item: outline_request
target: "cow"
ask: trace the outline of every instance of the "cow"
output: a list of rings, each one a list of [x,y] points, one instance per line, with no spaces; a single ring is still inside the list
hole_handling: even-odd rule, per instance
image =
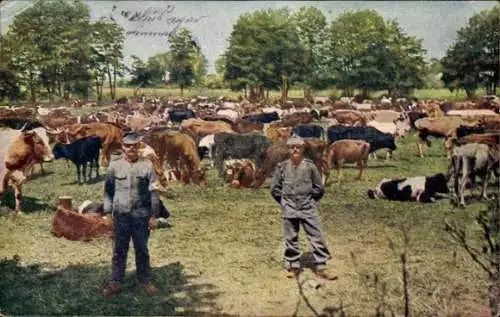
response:
[[[296,112],[285,116],[284,117],[281,121],[282,125],[286,127],[293,127],[300,124],[307,124],[313,121],[313,114],[304,112]],[[317,119],[319,120],[319,116]]]
[[[89,163],[89,167],[88,180],[90,181],[92,174],[92,169],[95,168],[96,178],[97,180],[99,177],[99,159],[101,143],[101,139],[99,137],[89,136],[77,140],[70,144],[64,144],[58,143],[54,145],[53,152],[56,160],[63,158],[70,160],[76,166],[77,172],[77,180],[78,184],[82,184],[86,181],[87,175],[86,176],[87,163]],[[81,178],[81,168],[82,166],[83,177],[83,183]]]
[[[255,179],[251,186],[253,188],[260,188],[267,178],[271,176],[278,163],[282,162],[290,157],[290,151],[289,151],[285,141],[277,141],[272,143],[272,145],[267,148],[265,155],[265,159],[261,167],[256,170]],[[327,147],[327,143],[325,141],[314,138],[304,138],[305,146],[304,153],[304,157],[312,160],[320,172],[323,176],[323,183],[325,183],[329,176],[329,170],[326,165],[327,165],[323,158],[323,155]]]
[[[0,138],[2,141],[0,145],[0,196],[4,193],[7,186],[11,185],[14,189],[15,205],[16,216],[21,213],[22,187],[26,180],[26,171],[31,168],[33,164],[42,161],[48,162],[53,160],[53,156],[52,149],[48,146],[46,141],[44,142],[36,130],[25,131],[25,126],[18,130],[13,130],[9,129],[1,131]],[[40,130],[41,128],[35,128]]]
[[[112,236],[113,224],[112,219],[100,217],[99,214],[93,213],[82,214],[71,210],[68,210],[61,206],[57,206],[54,215],[52,223],[52,234],[57,237],[63,237],[69,240],[76,241],[88,241],[103,236]]]
[[[343,125],[354,126],[362,126],[366,125],[367,121],[367,119],[362,113],[358,111],[348,110],[336,110],[332,113],[332,117],[337,120],[339,124]]]
[[[291,127],[284,126],[280,123],[275,124],[274,122],[273,124],[269,124],[265,130],[265,134],[268,139],[272,141],[285,140],[287,140],[291,133],[292,129]]]
[[[81,124],[75,124],[70,126],[62,133],[66,135],[66,145],[80,138],[87,136],[96,136],[100,138],[102,146],[101,161],[101,166],[107,167],[109,164],[112,150],[113,151],[121,148],[122,129],[116,124],[107,122],[108,123],[95,122],[97,123]]]
[[[253,122],[258,123],[263,123],[261,124],[269,123],[280,120],[280,118],[277,112],[273,112],[269,113],[262,113],[249,115],[243,116],[242,120],[243,119]]]
[[[263,131],[264,127],[264,123],[255,122],[244,119],[240,119],[231,125],[232,130],[236,132],[237,133],[243,134],[244,133],[259,132]]]
[[[168,110],[168,115],[171,122],[180,123],[187,119],[196,118],[196,115],[193,110],[189,109],[170,109],[172,110]]]
[[[225,132],[229,133],[233,133],[235,132],[231,129],[231,125],[225,122],[219,121],[207,121],[196,119],[189,119],[182,122],[180,132],[188,131],[190,135],[195,135],[198,137],[202,137],[207,135]]]
[[[441,138],[445,138],[445,145],[453,130],[454,132],[458,126],[467,126],[471,127],[477,125],[477,120],[466,120],[460,117],[451,116],[449,117],[429,118],[425,118],[419,119],[415,122],[415,126],[419,133],[419,139],[417,144],[420,157],[424,157],[422,146],[424,143],[428,146],[432,145],[431,144],[427,137],[430,136]],[[448,157],[451,157],[449,149],[447,149]]]
[[[327,152],[327,166],[330,171],[334,167],[337,172],[337,180],[339,183],[341,178],[340,171],[343,163],[356,163],[359,169],[358,180],[362,179],[363,168],[367,166],[368,157],[370,152],[370,143],[360,140],[353,140],[345,139],[336,141],[329,145]]]
[[[175,131],[157,131],[144,136],[143,141],[147,144],[152,147],[158,156],[161,167],[163,164],[165,157],[170,168],[172,168],[177,175],[177,179],[180,179],[182,183],[187,183],[190,181],[197,185],[203,185],[205,182],[205,175],[206,169],[201,163],[198,153],[195,141],[187,134]]]
[[[385,199],[399,201],[414,201],[424,203],[436,202],[436,196],[438,193],[445,194],[450,193],[447,184],[447,177],[442,173],[429,176],[418,176],[405,178],[393,179],[385,178],[381,180],[375,189],[370,189],[367,193],[369,198],[374,199]]]
[[[430,116],[427,113],[423,112],[414,111],[410,111],[406,113],[410,123],[410,127],[413,129],[416,129],[415,124],[415,122],[419,119],[425,118]]]
[[[397,149],[394,138],[391,134],[385,133],[379,131],[375,128],[366,126],[355,127],[335,125],[329,127],[327,131],[328,143],[330,144],[336,141],[344,139],[362,140],[368,142],[370,145],[370,153],[373,153],[378,150],[384,148],[389,149],[388,156],[391,156],[393,151]]]
[[[203,160],[206,155],[210,160],[213,160],[213,153],[213,148],[215,144],[214,138],[215,136],[213,133],[202,138],[198,144],[198,153],[201,160]]]
[[[321,126],[315,125],[298,125],[293,128],[292,133],[293,134],[301,137],[302,138],[318,138],[322,139],[324,136],[324,130]]]
[[[232,188],[246,188],[250,187],[253,182],[255,178],[255,167],[254,163],[250,160],[246,159],[235,159],[225,161],[224,166],[224,175],[226,182],[230,183]]]
[[[491,147],[485,144],[471,143],[453,148],[452,163],[449,169],[449,175],[453,175],[454,179],[454,195],[458,200],[459,205],[463,207],[465,206],[464,190],[469,178],[474,188],[476,176],[480,176],[483,184],[481,197],[487,200],[487,189],[488,181],[491,171],[495,171],[497,177],[500,172],[498,165],[499,165],[500,153],[500,146],[496,145]]]
[[[266,150],[271,144],[270,140],[265,136],[254,134],[240,134],[220,133],[215,135],[214,140],[215,144],[214,148],[215,154],[215,158],[214,163],[220,177],[223,177],[223,161],[230,158],[237,159],[254,159],[257,168],[260,168],[265,158]]]
[[[152,162],[153,168],[157,176],[157,181],[152,185],[153,189],[157,191],[160,194],[166,194],[168,187],[167,178],[163,170],[163,166],[160,162],[159,158],[153,148],[147,144],[140,140],[139,145],[139,157],[150,160]]]

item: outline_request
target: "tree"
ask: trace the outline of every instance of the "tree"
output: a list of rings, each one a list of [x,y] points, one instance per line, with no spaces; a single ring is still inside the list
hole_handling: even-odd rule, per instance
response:
[[[435,58],[432,58],[426,68],[426,74],[424,80],[424,87],[427,88],[434,89],[439,88],[443,88],[444,84],[442,80],[441,79],[443,72],[443,66],[440,60]]]
[[[233,28],[229,40],[229,46],[225,54],[226,61],[224,78],[229,81],[231,86],[240,89],[246,86],[250,86],[250,97],[263,98],[264,89],[280,88],[282,93],[282,100],[286,99],[290,85],[300,79],[304,72],[306,58],[304,50],[300,43],[296,28],[290,21],[290,12],[286,9],[263,10],[240,16]]]
[[[171,80],[177,84],[178,84],[181,90],[181,95],[183,95],[184,88],[192,85],[195,79],[195,73],[192,60],[195,54],[197,49],[192,37],[191,32],[185,28],[181,28],[178,32],[169,38],[170,47],[172,58],[172,62],[170,72]]]
[[[122,76],[124,71],[123,54],[124,31],[122,27],[117,24],[113,21],[109,21],[106,19],[101,19],[92,24],[92,46],[91,67],[93,71],[93,77],[96,83],[96,89],[98,93],[98,100],[102,99],[102,89],[105,78],[107,75],[111,99],[115,99],[116,95],[116,80],[117,76]]]
[[[132,78],[129,83],[134,86],[142,88],[143,87],[151,87],[153,80],[152,75],[146,64],[138,57],[132,54],[131,58],[133,59],[131,72]]]
[[[153,56],[148,59],[147,64],[147,68],[151,76],[152,85],[157,86],[161,85],[165,83],[164,81],[166,72],[170,70],[172,66],[172,56],[171,52],[163,52],[165,53],[160,53]]]
[[[455,89],[465,89],[469,97],[472,97],[476,89],[482,86],[486,86],[488,94],[496,94],[496,89],[500,82],[500,45],[500,5],[497,5],[490,10],[484,10],[475,15],[470,18],[467,26],[461,28],[457,33],[457,38],[453,45],[447,50],[446,56],[442,59],[443,69],[443,80],[447,88],[453,91]]]
[[[306,99],[310,99],[310,88],[314,86],[318,83],[321,71],[320,64],[315,53],[319,45],[323,42],[325,33],[323,32],[326,26],[326,18],[320,10],[314,7],[302,7],[291,16],[291,21],[295,27],[301,44],[304,50],[305,56],[304,73],[301,81],[305,83],[306,87],[305,91],[304,91]]]
[[[425,51],[422,47],[422,41],[403,33],[397,22],[392,20],[386,21],[375,10],[362,10],[358,11],[348,11],[333,20],[328,31],[327,45],[331,55],[328,59],[328,63],[333,74],[333,80],[337,87],[344,90],[345,94],[351,96],[355,88],[362,89],[364,95],[368,95],[370,91],[383,89],[387,89],[390,94],[407,94],[411,89],[421,87],[423,83],[423,77],[425,69],[425,62],[423,58]]]
[[[42,85],[51,99],[54,94],[68,99],[70,93],[79,87],[79,82],[88,80],[88,59],[90,50],[89,43],[89,9],[80,1],[49,0],[35,2],[34,5],[17,15],[5,36],[7,47],[5,51],[10,57],[9,66],[16,72],[22,84],[29,88],[31,100],[36,100],[37,94]]]

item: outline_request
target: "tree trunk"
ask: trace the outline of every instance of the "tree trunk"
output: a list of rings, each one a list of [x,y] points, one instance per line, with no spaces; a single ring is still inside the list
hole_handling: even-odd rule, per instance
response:
[[[286,76],[282,76],[281,94],[281,103],[283,106],[286,102],[288,98],[288,90],[289,88],[288,83],[288,79]]]
[[[465,89],[468,99],[473,99],[475,95],[475,89],[467,88]]]
[[[180,96],[184,96],[183,95],[184,86],[182,85],[180,85]]]
[[[114,99],[113,94],[113,88],[111,72],[110,68],[108,66],[107,71],[108,83],[110,91],[110,98],[113,99]]]
[[[269,89],[267,89],[266,92],[266,99],[269,99]]]
[[[112,91],[112,99],[114,100],[116,97],[116,84],[117,72],[115,68],[113,71]]]
[[[248,99],[247,91],[247,87],[245,84],[244,89],[244,94],[246,99]]]
[[[312,93],[312,88],[310,87],[306,87],[308,88],[304,88],[304,99],[309,102],[313,103],[314,101]]]

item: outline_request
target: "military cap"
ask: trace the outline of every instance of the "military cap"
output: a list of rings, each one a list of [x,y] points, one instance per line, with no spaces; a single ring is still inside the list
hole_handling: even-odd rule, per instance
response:
[[[291,137],[287,140],[287,146],[291,146],[295,145],[304,146],[305,144],[304,140],[298,136],[295,136],[295,135]]]
[[[142,140],[142,137],[138,134],[135,132],[128,132],[130,133],[126,133],[122,139],[122,143],[125,144],[136,144]]]

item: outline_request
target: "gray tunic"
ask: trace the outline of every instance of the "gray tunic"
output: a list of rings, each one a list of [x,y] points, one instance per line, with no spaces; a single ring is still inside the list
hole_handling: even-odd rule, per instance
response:
[[[282,207],[284,218],[307,218],[316,216],[317,204],[324,194],[324,189],[320,172],[312,161],[308,159],[303,159],[297,167],[294,166],[290,159],[289,159],[277,165],[274,173],[271,186],[271,193],[273,197]]]
[[[105,182],[104,205],[103,209],[104,213],[125,214],[129,214],[134,217],[139,217],[158,216],[159,210],[159,198],[157,193],[153,189],[153,185],[156,180],[156,176],[151,161],[139,158],[135,163],[131,163],[122,158],[111,162],[108,168]]]

